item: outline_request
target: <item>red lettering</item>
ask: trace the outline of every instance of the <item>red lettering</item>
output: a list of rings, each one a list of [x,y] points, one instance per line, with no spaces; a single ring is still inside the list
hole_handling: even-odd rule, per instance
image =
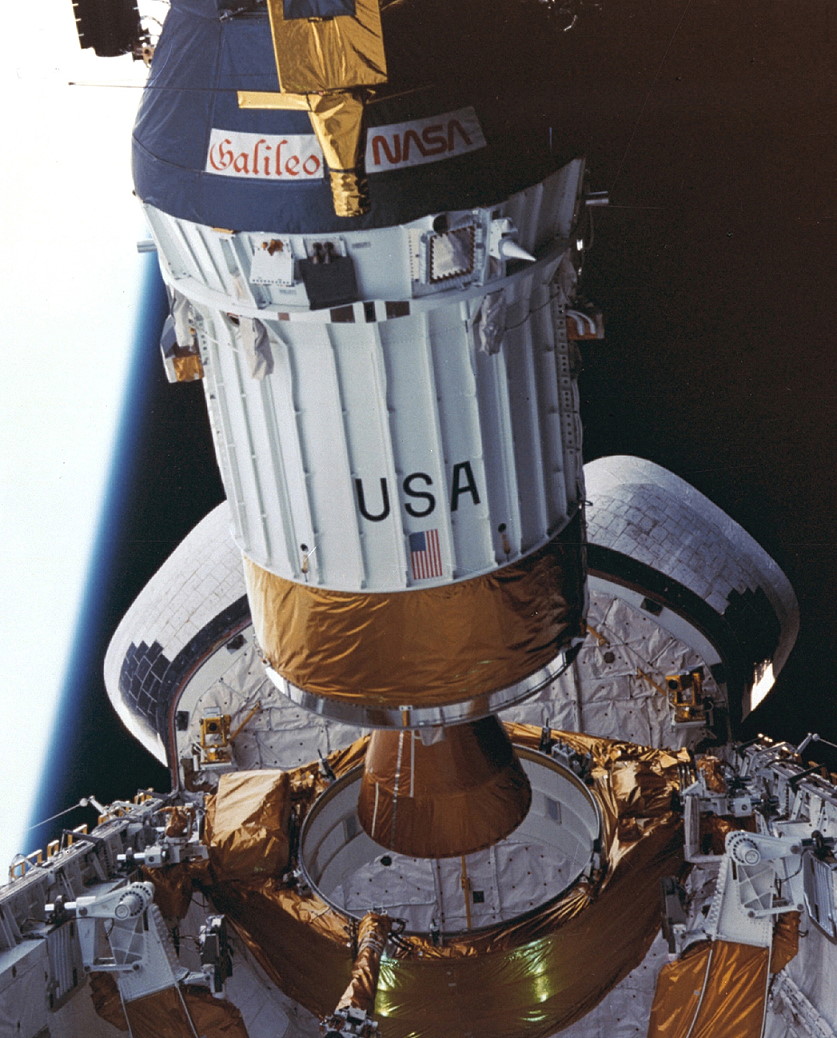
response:
[[[419,151],[424,155],[425,153],[422,143],[417,133],[414,129],[408,129],[404,135],[403,146],[403,161],[407,162],[409,157],[410,144],[414,141]]]
[[[287,139],[283,139],[275,145],[275,169],[274,171],[276,176],[282,176],[282,147],[288,144]]]
[[[260,138],[254,145],[252,167],[254,175],[258,175],[259,167],[260,150],[264,145],[268,151],[270,147],[264,138]],[[264,158],[264,165],[266,174],[268,170],[267,161],[267,155]]]
[[[382,164],[381,153],[382,148],[387,161],[391,164],[396,164],[402,162],[401,145],[400,135],[394,133],[392,142],[393,150],[390,150],[390,144],[385,136],[381,135],[377,135],[372,138],[373,165],[378,166]]]
[[[206,171],[248,177],[283,180],[322,177],[325,162],[312,135],[302,135],[284,138],[230,131],[228,136],[220,137],[226,131],[214,129],[206,160]],[[463,122],[450,113],[433,123],[423,120],[382,128],[370,135],[369,164],[372,170],[410,166],[456,154],[474,147],[473,135]],[[465,116],[467,126],[471,125],[470,116]]]
[[[422,132],[422,139],[426,147],[421,150],[424,155],[435,155],[448,150],[448,144],[444,132],[444,127],[440,124],[435,124],[425,128]]]
[[[424,158],[455,152],[457,135],[466,147],[472,147],[472,140],[458,119],[450,119],[445,123],[430,124],[419,130],[409,127],[401,133],[393,132],[387,135],[377,134],[371,138],[372,166],[408,164],[412,156],[414,163],[419,155]]]
[[[229,138],[225,138],[224,140],[217,143],[210,149],[209,160],[211,165],[218,170],[224,170],[228,168],[233,161],[234,153],[231,148],[231,142]]]
[[[472,142],[459,121],[455,119],[451,119],[448,124],[448,138],[447,143],[449,152],[454,149],[454,131],[458,130],[463,141],[466,146],[471,146]]]

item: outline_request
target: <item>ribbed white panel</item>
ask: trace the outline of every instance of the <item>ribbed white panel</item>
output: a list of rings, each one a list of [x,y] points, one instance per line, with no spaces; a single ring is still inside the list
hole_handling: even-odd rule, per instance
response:
[[[410,523],[408,530],[439,529],[444,577],[450,578],[453,569],[451,533],[445,491],[446,482],[442,432],[439,423],[436,375],[425,313],[378,324],[387,375],[386,405],[388,421],[395,434],[391,437],[395,483],[390,485],[395,490],[399,524]],[[407,581],[406,546],[404,572]],[[370,487],[377,482],[373,477]]]
[[[206,389],[219,458],[233,511],[236,537],[245,553],[263,567],[292,579],[303,579],[302,556],[309,555],[308,580],[334,588],[388,590],[412,586],[407,534],[437,529],[443,558],[439,579],[460,579],[482,573],[541,545],[567,522],[577,506],[578,464],[576,442],[565,443],[565,422],[576,420],[576,401],[564,344],[555,340],[563,315],[555,315],[548,285],[522,274],[509,314],[504,347],[492,357],[478,351],[455,293],[448,305],[384,322],[314,325],[268,322],[275,368],[265,379],[251,378],[236,325],[220,315],[200,335],[206,362]]]
[[[502,208],[503,215],[508,216],[519,230],[519,243],[530,252],[536,252],[553,238],[568,238],[575,221],[581,191],[584,165],[582,160],[574,160],[542,182],[511,196]]]
[[[327,488],[337,481],[338,473],[332,473],[327,450],[320,460],[325,462],[324,481],[326,485],[322,508],[317,511],[317,524],[321,543],[334,545],[317,562],[325,582],[332,586],[332,552],[350,551],[349,537],[355,538],[358,545],[358,570],[351,587],[404,586],[405,562],[404,539],[397,499],[398,478],[393,448],[394,439],[387,411],[387,375],[377,324],[368,324],[357,329],[355,325],[328,325],[335,366],[335,374],[339,377],[341,402],[340,429],[345,441],[348,468],[340,496],[340,506],[346,513],[335,512],[336,494],[334,500]],[[363,490],[365,504],[370,515],[383,513],[388,501],[389,513],[386,518],[376,521],[365,520],[359,511],[358,480]],[[305,374],[315,382],[319,375],[315,368]],[[329,577],[325,578],[327,564]]]
[[[534,376],[538,401],[539,421],[542,432],[540,443],[543,471],[542,485],[547,516],[563,516],[569,514],[577,499],[575,492],[567,494],[566,473],[571,469],[574,477],[579,459],[567,460],[561,421],[562,408],[560,388],[561,362],[567,358],[563,314],[556,312],[556,305],[551,298],[545,305],[539,305],[532,315],[531,332],[534,342],[533,354]],[[571,413],[577,413],[577,399],[573,396],[568,402]],[[555,339],[554,346],[548,332],[554,330]]]
[[[183,221],[177,221],[153,207],[146,206],[145,211],[153,237],[156,243],[163,276],[166,281],[174,281],[194,277],[196,272],[188,265],[181,246],[182,236],[177,234],[176,225]]]
[[[436,400],[436,425],[440,439],[444,479],[441,483],[437,508],[444,529],[448,522],[452,554],[452,576],[456,578],[471,575],[493,565],[494,557],[490,528],[490,514],[486,498],[486,477],[484,459],[483,416],[479,413],[470,339],[459,305],[452,305],[429,312],[425,321],[433,367],[432,373]],[[472,476],[476,492],[467,489]],[[470,466],[469,470],[457,467],[465,463]]]
[[[475,274],[439,282],[410,268],[411,243],[433,234],[431,218],[403,227],[323,237],[281,236],[282,249],[304,258],[314,241],[331,240],[337,253],[352,257],[361,301],[331,310],[310,310],[303,284],[259,283],[270,262],[262,251],[257,282],[251,280],[254,253],[279,235],[221,232],[148,211],[171,288],[189,300],[203,360],[211,425],[239,546],[254,562],[282,577],[342,590],[395,590],[474,577],[538,548],[563,528],[578,508],[581,464],[577,397],[571,372],[563,312],[555,300],[554,274],[569,244],[555,234],[575,217],[582,170],[580,161],[492,209],[456,216],[476,229]],[[505,260],[488,260],[487,244],[499,217],[513,219],[521,243],[538,261],[507,273]],[[267,330],[273,370],[255,377],[241,334],[241,323],[256,318]],[[414,576],[410,534],[439,538],[438,565],[431,576]],[[483,339],[484,303],[502,334]]]
[[[427,285],[417,286],[411,271],[411,236],[431,229],[435,213],[404,227],[312,235],[287,235],[280,231],[257,233],[218,229],[176,219],[148,205],[145,209],[163,261],[164,273],[188,298],[193,298],[190,281],[219,296],[218,309],[222,309],[220,296],[254,306],[257,310],[309,308],[304,284],[256,283],[251,280],[254,256],[273,240],[282,239],[297,260],[310,256],[312,243],[330,241],[338,254],[352,257],[360,299],[396,300],[427,293]],[[584,167],[582,160],[575,160],[543,181],[494,206],[450,214],[482,226],[493,217],[508,217],[517,228],[519,245],[536,255],[557,238],[568,239],[579,202]],[[491,277],[503,276],[504,263],[486,260],[484,245],[479,245],[477,268],[468,283],[485,283]],[[443,282],[428,290],[442,293],[450,288]]]
[[[494,416],[491,426],[484,431],[484,455],[486,463],[488,501],[493,521],[492,529],[497,543],[497,562],[502,563],[517,555],[521,543],[520,496],[515,460],[512,419],[506,377],[507,357],[506,350],[493,355],[476,354],[478,394],[481,414]],[[510,549],[507,553],[503,549],[503,540],[499,527],[505,525],[505,536]]]
[[[553,300],[551,307],[555,332],[555,366],[557,373],[558,397],[558,424],[560,428],[560,462],[555,460],[556,470],[562,464],[564,478],[563,482],[567,514],[572,514],[576,503],[584,498],[584,484],[582,450],[582,429],[576,376],[573,372],[572,354],[576,346],[567,341],[566,307]],[[560,515],[561,506],[559,502],[556,506]]]
[[[340,344],[334,341],[328,325],[305,329],[304,334],[294,334],[290,341],[291,376],[293,381],[293,399],[306,482],[307,500],[314,526],[312,547],[316,549],[312,562],[325,583],[332,587],[358,588],[365,585],[354,502],[350,434],[344,415],[344,391],[335,356]],[[370,386],[371,411],[375,408],[373,390]],[[361,350],[367,345],[359,338],[355,344]],[[256,562],[262,561],[255,555],[251,555]]]
[[[270,325],[272,354],[274,362],[274,377],[260,381],[264,421],[271,444],[276,473],[279,515],[275,518],[281,521],[285,533],[282,553],[277,552],[271,559],[270,569],[286,564],[290,574],[299,575],[302,562],[302,544],[314,550],[317,538],[307,492],[307,479],[293,390],[294,384],[291,352],[279,332],[278,323]],[[317,564],[317,551],[308,556],[312,579],[316,580]]]
[[[506,341],[508,388],[513,425],[512,437],[521,506],[520,521],[522,550],[526,551],[543,541],[550,523],[546,508],[537,385],[535,379],[533,351],[535,347],[532,331],[533,317],[530,313],[530,305],[534,307],[548,305],[548,298],[538,291],[533,299],[518,296],[509,310],[507,320],[508,329]],[[551,333],[547,341],[551,345],[554,337]]]
[[[228,378],[223,369],[221,358],[231,358],[233,353],[233,340],[227,333],[227,326],[220,314],[211,314],[206,322],[198,322],[202,332],[204,380],[210,423],[216,454],[232,516],[234,537],[240,545],[244,542],[244,532],[247,526],[245,491],[242,485],[236,458],[237,449],[227,401],[227,388]]]

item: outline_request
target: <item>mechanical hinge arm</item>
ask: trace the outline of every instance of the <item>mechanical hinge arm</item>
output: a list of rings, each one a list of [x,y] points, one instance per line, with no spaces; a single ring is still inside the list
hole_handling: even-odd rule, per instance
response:
[[[170,865],[205,860],[209,853],[207,846],[200,840],[200,822],[201,812],[196,812],[193,807],[180,807],[168,808],[159,814],[164,824],[147,825],[143,833],[143,842],[136,847],[128,847],[125,853],[117,856],[117,862],[122,869],[129,871],[141,866],[152,869]]]
[[[141,935],[144,928],[144,916],[153,903],[153,886],[149,883],[133,883],[126,886],[120,886],[103,894],[81,897],[69,903],[60,898],[46,907],[47,918],[58,924],[66,918],[75,918],[84,969],[88,971],[122,973],[142,970],[148,957],[146,944]]]
[[[321,1030],[325,1038],[373,1038],[377,1035],[378,1025],[372,1018],[376,994],[381,959],[391,930],[396,929],[394,920],[387,916],[369,912],[363,918],[358,926],[357,949],[350,981],[333,1014],[321,1021]]]
[[[760,946],[770,946],[774,917],[784,912],[802,910],[804,898],[803,881],[803,848],[798,840],[737,830],[727,835],[716,889],[706,924],[707,934],[712,937]]]
[[[59,899],[46,907],[48,921],[57,925],[74,918],[84,969],[88,972],[107,972],[115,974],[124,1002],[128,1002],[145,994],[184,984],[197,984],[208,987],[214,995],[222,996],[225,982],[232,972],[231,952],[224,917],[220,915],[209,916],[200,932],[201,971],[191,972],[178,963],[170,937],[158,908],[153,903],[154,886],[148,881],[120,885],[103,893],[78,898],[74,903]]]

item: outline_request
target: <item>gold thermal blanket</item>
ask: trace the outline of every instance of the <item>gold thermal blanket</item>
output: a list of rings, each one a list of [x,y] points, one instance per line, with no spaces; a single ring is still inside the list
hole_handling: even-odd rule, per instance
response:
[[[681,864],[680,820],[672,805],[672,794],[678,787],[678,766],[685,755],[569,733],[554,733],[578,753],[590,754],[592,765],[587,781],[602,811],[602,868],[577,882],[569,892],[509,922],[447,941],[439,947],[423,937],[408,936],[396,957],[385,957],[381,964],[375,1010],[385,1038],[438,1038],[439,1034],[488,1038],[542,1038],[581,1017],[642,960],[659,926],[659,881],[662,876],[677,872]],[[227,859],[222,876],[210,868],[194,880],[210,896],[217,910],[226,913],[261,964],[281,989],[320,1016],[331,1014],[350,982],[353,963],[349,946],[353,923],[317,897],[282,885],[280,877],[255,870],[245,879],[245,870]],[[303,812],[325,785],[315,764],[288,773],[289,795]],[[360,763],[365,748],[364,740],[328,758],[338,776]],[[539,727],[508,725],[513,742],[537,749],[541,733]]]
[[[375,706],[436,706],[450,704],[506,687],[528,677],[547,664],[579,634],[581,605],[584,599],[579,526],[576,521],[546,546],[492,573],[451,584],[392,593],[345,592],[296,583],[274,575],[245,558],[245,577],[257,638],[272,667],[294,685],[317,695]]]
[[[441,728],[442,736],[426,745],[420,731],[379,729],[372,734],[366,756],[358,803],[358,816],[367,834],[382,846],[412,857],[442,858],[469,854],[490,846],[509,835],[525,818],[531,803],[531,787],[505,731],[495,715],[477,721]]]

